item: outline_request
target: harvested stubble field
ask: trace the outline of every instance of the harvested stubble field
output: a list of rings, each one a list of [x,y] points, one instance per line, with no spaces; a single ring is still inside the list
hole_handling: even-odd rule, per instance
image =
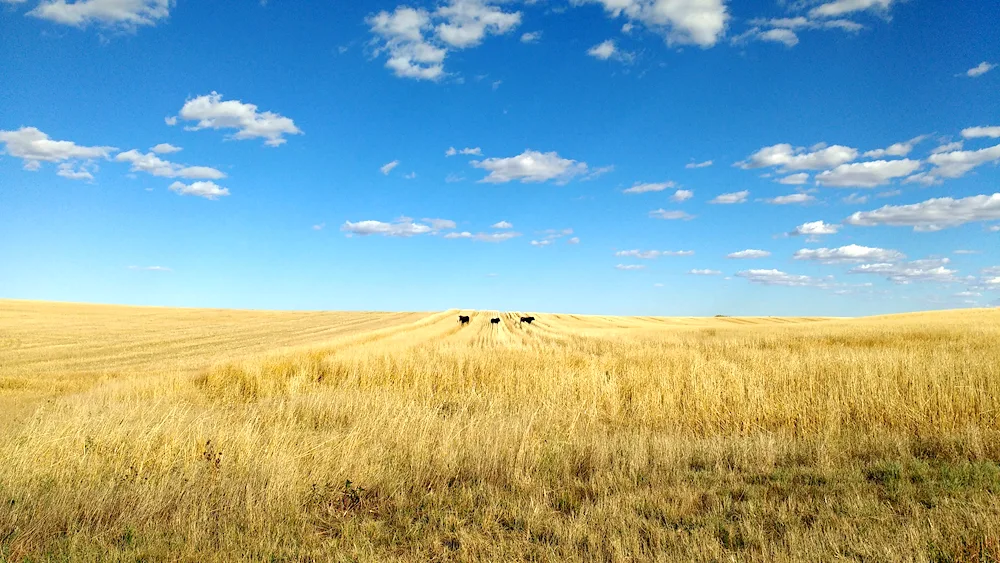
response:
[[[473,312],[470,326],[458,326],[456,311],[429,314],[259,312],[139,308],[0,301],[0,560],[353,561],[491,560],[606,561],[997,561],[1000,547],[1000,310],[973,310],[859,319],[769,318],[636,318],[538,314],[534,325],[518,326],[516,313]]]

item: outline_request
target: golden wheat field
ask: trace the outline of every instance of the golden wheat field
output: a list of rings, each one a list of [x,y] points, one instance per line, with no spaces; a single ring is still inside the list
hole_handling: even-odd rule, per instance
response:
[[[517,313],[472,312],[469,326],[458,325],[458,310],[435,313],[305,313],[116,307],[0,300],[0,561],[1000,561],[1000,310],[970,310],[855,319],[789,318],[631,318],[532,313],[537,322],[520,326]]]

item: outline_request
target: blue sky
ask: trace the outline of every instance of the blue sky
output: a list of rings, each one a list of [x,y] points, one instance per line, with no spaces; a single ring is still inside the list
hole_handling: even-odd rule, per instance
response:
[[[450,308],[654,315],[858,315],[1000,304],[1000,67],[1000,6],[995,1],[867,0],[582,0],[314,3],[160,0],[0,0],[0,297],[153,305],[285,309],[436,310]]]

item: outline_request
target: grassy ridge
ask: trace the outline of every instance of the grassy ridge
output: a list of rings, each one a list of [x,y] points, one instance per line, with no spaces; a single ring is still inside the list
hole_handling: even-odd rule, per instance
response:
[[[460,328],[451,313],[418,317],[390,326],[362,325],[317,345],[254,357],[230,358],[201,370],[110,378],[84,391],[59,395],[0,434],[0,559],[347,560],[751,560],[986,561],[1000,559],[1000,311],[983,310],[852,320],[786,319],[653,319],[543,315],[534,326],[519,326],[513,314],[491,327],[488,313],[474,314],[471,326]]]

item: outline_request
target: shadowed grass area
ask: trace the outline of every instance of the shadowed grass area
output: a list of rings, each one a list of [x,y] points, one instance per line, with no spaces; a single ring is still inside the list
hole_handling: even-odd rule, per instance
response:
[[[1000,312],[983,310],[853,320],[787,319],[646,319],[541,315],[532,327],[518,325],[516,313],[491,327],[492,312],[477,313],[465,328],[447,312],[396,326],[362,329],[314,346],[256,357],[232,358],[193,372],[146,373],[105,380],[83,391],[58,395],[0,435],[0,560],[133,560],[419,561],[425,560],[680,561],[1000,561]],[[32,377],[22,369],[8,378]]]

